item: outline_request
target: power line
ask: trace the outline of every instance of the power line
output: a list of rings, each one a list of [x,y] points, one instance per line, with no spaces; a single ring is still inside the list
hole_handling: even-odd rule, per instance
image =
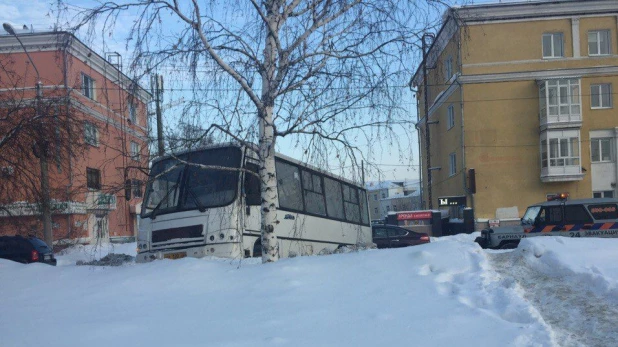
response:
[[[538,100],[540,96],[536,95],[537,96],[525,97],[501,98],[493,98],[470,100],[463,101],[458,99],[448,103],[450,104],[460,103],[467,104],[465,103],[486,102],[504,101],[519,100]],[[208,92],[210,91],[215,92],[237,92],[242,89],[240,88],[166,88],[166,91],[191,91]],[[374,88],[370,87],[330,87],[326,88],[311,88],[318,90],[367,90],[374,89],[378,90],[384,87],[378,87]],[[113,91],[121,90],[130,91],[130,88],[112,87],[95,87],[90,89]],[[581,97],[589,97],[595,95],[601,96],[602,95],[618,95],[618,92],[614,92],[610,93],[596,94],[589,93],[577,94]],[[389,88],[401,88],[398,86],[386,87]],[[79,87],[75,87],[71,89],[80,90],[81,88]],[[418,104],[417,102],[413,102],[410,104]],[[65,88],[57,88],[61,90]],[[570,103],[568,106],[572,106]],[[554,106],[560,106],[559,104]]]

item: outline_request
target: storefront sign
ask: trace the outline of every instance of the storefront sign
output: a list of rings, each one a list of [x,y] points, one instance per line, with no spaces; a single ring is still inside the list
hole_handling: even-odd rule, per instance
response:
[[[410,212],[398,213],[397,216],[397,220],[414,220],[431,219],[432,217],[432,212],[430,211],[420,211],[416,212]]]
[[[456,196],[454,197],[439,197],[438,200],[438,204],[440,207],[447,206],[465,206],[466,204],[466,196]]]

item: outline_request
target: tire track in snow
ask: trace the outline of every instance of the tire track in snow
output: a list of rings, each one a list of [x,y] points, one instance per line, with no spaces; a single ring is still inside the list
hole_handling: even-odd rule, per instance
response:
[[[586,288],[584,282],[578,281],[575,276],[550,276],[534,269],[526,263],[526,259],[518,251],[502,253],[488,253],[488,258],[491,264],[500,276],[513,279],[519,286],[523,297],[531,303],[554,333],[554,340],[561,346],[618,346],[618,309],[604,297]]]

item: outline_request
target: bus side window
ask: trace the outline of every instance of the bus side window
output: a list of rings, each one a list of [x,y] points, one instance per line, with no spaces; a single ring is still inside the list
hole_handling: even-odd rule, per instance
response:
[[[250,206],[261,205],[260,179],[256,176],[248,172],[245,172],[244,186],[246,197],[246,205]],[[245,168],[248,170],[257,174],[259,173],[259,169],[257,164],[250,163],[246,163]]]
[[[304,211],[304,204],[303,200],[299,169],[296,165],[278,160],[275,163],[276,167],[277,187],[279,199],[279,204],[280,208],[296,211]]]

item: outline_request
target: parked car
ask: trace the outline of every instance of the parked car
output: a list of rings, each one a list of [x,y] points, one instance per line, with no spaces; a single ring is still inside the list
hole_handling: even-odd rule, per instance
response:
[[[562,236],[579,238],[584,237],[618,238],[618,199],[612,198],[579,199],[569,200],[567,192],[548,196],[547,201],[529,206],[521,220],[521,224],[514,226],[502,226],[481,230],[481,236],[475,240],[482,248],[499,249],[509,249],[517,247],[521,239],[538,236]]]
[[[17,235],[19,236],[0,236],[0,258],[7,259],[26,264],[28,263],[39,262],[55,266],[57,263],[52,250],[44,241],[35,237],[24,237]]]
[[[381,225],[385,224],[384,219],[373,219],[375,220],[371,220],[371,225]]]
[[[419,233],[408,230],[404,228],[393,225],[372,225],[372,231],[373,241],[377,246],[379,248],[392,248],[412,246],[428,243],[430,242],[429,234],[423,233]]]

